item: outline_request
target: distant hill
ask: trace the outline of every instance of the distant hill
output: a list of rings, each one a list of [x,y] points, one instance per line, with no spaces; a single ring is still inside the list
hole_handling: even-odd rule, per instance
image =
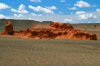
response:
[[[51,22],[54,23],[51,21],[45,21],[41,22],[32,20],[21,20],[9,19],[0,19],[0,31],[4,31],[4,29],[5,23],[6,25],[9,20],[12,24],[15,31],[16,30],[22,30],[28,28],[30,28],[31,24],[35,24],[36,25],[40,23],[43,24],[50,24]]]
[[[90,26],[90,28],[94,26],[92,25],[100,26],[100,23],[82,23],[78,24],[70,24],[74,27],[78,27],[85,28],[89,28]]]
[[[40,23],[45,24],[49,24],[53,21],[45,21],[41,22],[32,20],[20,20],[8,19],[0,19],[0,26],[6,26],[4,25],[8,22],[6,21],[10,21],[12,24],[12,25],[16,27],[21,26],[25,27],[26,26],[30,26],[32,24],[39,24]]]
[[[53,24],[53,21],[43,21],[41,22],[33,20],[21,20],[9,19],[0,19],[0,26],[6,26],[4,25],[8,22],[6,21],[10,21],[14,27],[28,27],[32,25],[30,24],[40,24],[38,23],[45,24],[50,24],[52,22]],[[99,26],[100,24],[100,23],[82,23],[78,24],[70,24],[76,27],[79,26],[80,27],[85,25],[90,26],[95,25]]]
[[[8,20],[9,21],[12,23],[12,24],[14,28],[14,29],[18,30],[19,29],[17,28],[22,29],[30,28],[31,24],[40,24],[38,23],[44,24],[48,24],[48,25],[52,22],[53,24],[53,21],[43,21],[41,22],[33,20],[22,20],[8,19],[0,19],[0,28],[2,28],[3,29]],[[100,23],[82,23],[78,24],[70,24],[74,27],[78,27],[87,28],[94,26],[93,25],[99,26],[100,24]]]

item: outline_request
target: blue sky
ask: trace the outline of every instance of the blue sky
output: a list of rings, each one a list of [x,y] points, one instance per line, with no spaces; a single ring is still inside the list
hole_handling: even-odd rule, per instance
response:
[[[56,22],[69,23],[100,23],[100,4],[99,6],[100,0],[91,0],[93,1],[89,0],[0,0],[0,19],[25,19],[29,20],[44,21],[52,21]]]

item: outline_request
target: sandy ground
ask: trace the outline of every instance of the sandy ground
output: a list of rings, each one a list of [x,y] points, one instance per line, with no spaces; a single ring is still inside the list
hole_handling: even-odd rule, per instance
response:
[[[9,36],[4,35],[0,35],[0,66],[100,66],[100,37],[100,33],[97,33],[96,33],[99,39],[99,40],[95,41],[91,40],[85,40],[69,39],[37,39],[39,38],[32,39],[28,39],[24,37],[24,39],[19,37]],[[97,31],[99,32],[100,30],[99,30],[100,28],[94,29],[88,29],[76,27],[73,28],[76,30],[81,30],[85,31],[84,30],[88,32],[89,31]]]

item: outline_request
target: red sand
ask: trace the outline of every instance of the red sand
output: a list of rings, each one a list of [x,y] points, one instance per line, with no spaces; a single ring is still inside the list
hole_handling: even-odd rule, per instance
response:
[[[11,23],[9,24],[10,26],[9,25],[6,29],[6,27],[8,24],[9,23],[6,24],[5,29],[5,31],[1,34],[6,35],[12,35],[16,37],[27,38],[31,38],[46,39],[78,39],[93,40],[97,40],[97,38],[96,34],[86,32],[77,30],[74,30],[73,26],[69,25],[66,23],[62,24],[64,23],[54,22],[56,23],[50,23],[50,26],[42,28],[40,28],[28,29],[28,28],[24,30],[17,31],[13,31],[13,27],[11,27]]]

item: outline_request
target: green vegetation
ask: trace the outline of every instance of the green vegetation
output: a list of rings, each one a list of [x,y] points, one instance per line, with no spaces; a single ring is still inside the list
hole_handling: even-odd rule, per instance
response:
[[[97,41],[89,40],[84,40],[68,39],[31,39],[17,38],[10,36],[10,37],[2,35],[0,35],[0,66],[100,66],[100,35],[98,33],[100,32],[100,28],[90,27],[94,24],[83,24],[79,25],[77,24],[73,24],[73,26],[90,29],[90,30],[84,30],[88,32],[92,32],[97,33],[98,40]],[[33,23],[38,24],[38,22],[29,21],[25,20],[11,20],[11,21],[14,26],[14,30],[26,29],[27,28],[30,26],[30,23],[35,24]],[[3,19],[4,23],[1,22],[3,20],[0,20],[0,32],[2,32],[4,30],[4,26],[6,23]],[[94,29],[93,32],[91,29]]]

